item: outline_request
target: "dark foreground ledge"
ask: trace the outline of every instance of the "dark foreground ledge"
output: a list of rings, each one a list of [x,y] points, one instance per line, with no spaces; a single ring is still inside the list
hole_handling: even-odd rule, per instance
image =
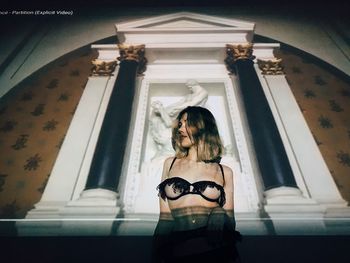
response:
[[[93,262],[116,262],[120,263],[149,262],[152,238],[148,236],[136,237],[127,236],[129,237],[113,236],[115,237],[0,237],[0,246],[1,250],[0,257],[1,262]],[[244,236],[243,242],[237,245],[243,263],[258,262],[276,263],[303,262],[335,262],[339,263],[344,262],[349,262],[350,254],[349,246],[350,242],[350,236]]]

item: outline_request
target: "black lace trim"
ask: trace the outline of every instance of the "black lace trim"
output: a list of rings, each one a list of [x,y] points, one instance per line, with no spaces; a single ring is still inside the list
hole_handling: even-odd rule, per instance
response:
[[[171,200],[175,200],[187,194],[198,194],[208,201],[217,202],[222,208],[226,201],[226,196],[223,187],[211,181],[199,181],[192,184],[186,180],[182,178],[178,177],[173,177],[165,180],[157,186],[158,196],[164,200],[168,199]],[[207,187],[216,188],[220,191],[220,195],[218,199],[213,199],[206,197],[203,193]],[[165,188],[166,185],[172,187],[174,194],[180,194],[175,197],[170,197],[166,195]],[[193,192],[190,191],[191,184],[193,187]]]

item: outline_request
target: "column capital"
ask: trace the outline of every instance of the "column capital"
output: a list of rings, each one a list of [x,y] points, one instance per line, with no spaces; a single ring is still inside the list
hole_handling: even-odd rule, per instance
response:
[[[146,69],[147,60],[144,55],[145,55],[145,45],[134,45],[118,44],[118,48],[120,53],[120,57],[116,58],[120,61],[129,60],[138,62],[138,74],[142,74]]]
[[[233,72],[234,70],[234,65],[237,60],[252,60],[256,57],[253,56],[253,44],[251,43],[247,43],[245,44],[226,44],[226,55],[225,62],[227,67],[229,71]]]
[[[282,59],[279,59],[275,58],[273,59],[266,60],[258,59],[257,62],[259,68],[262,72],[263,75],[284,75],[282,63]]]
[[[95,59],[90,62],[94,65],[93,66],[91,74],[93,76],[112,76],[116,66],[117,66],[117,60],[113,60],[109,61],[100,59]]]

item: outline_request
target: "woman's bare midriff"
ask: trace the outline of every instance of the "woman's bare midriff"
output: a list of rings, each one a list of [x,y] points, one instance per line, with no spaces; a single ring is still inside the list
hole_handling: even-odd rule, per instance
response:
[[[204,227],[206,226],[208,221],[208,217],[214,207],[194,206],[190,206],[192,207],[185,207],[173,209],[171,211],[172,216],[175,222],[174,227],[175,227],[174,231],[184,231]]]

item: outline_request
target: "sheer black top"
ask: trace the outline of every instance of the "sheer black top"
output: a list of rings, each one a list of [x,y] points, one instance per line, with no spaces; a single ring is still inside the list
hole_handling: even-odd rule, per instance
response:
[[[171,177],[166,179],[156,187],[159,192],[159,196],[163,199],[176,200],[185,195],[190,194],[197,194],[201,196],[206,200],[212,202],[216,202],[222,207],[225,203],[226,199],[224,190],[223,186],[219,185],[212,181],[199,181],[191,183],[184,179],[180,177]],[[220,168],[224,180],[224,174],[222,166],[219,162],[218,164]],[[169,171],[170,171],[177,157],[175,157],[171,164]]]

